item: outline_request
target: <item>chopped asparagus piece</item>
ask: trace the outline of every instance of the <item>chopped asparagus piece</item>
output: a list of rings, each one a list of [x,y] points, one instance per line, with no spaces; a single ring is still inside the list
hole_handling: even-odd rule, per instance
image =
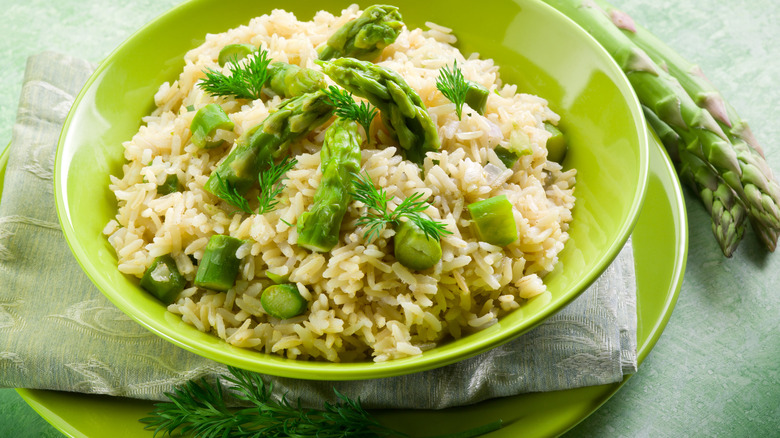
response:
[[[287,283],[289,280],[289,275],[279,275],[274,273],[270,271],[266,271],[266,277],[274,283],[277,284]]]
[[[223,66],[229,62],[236,62],[255,52],[255,47],[249,44],[228,44],[221,49],[218,56],[218,62],[220,66]]]
[[[157,193],[162,196],[179,191],[179,182],[178,177],[175,173],[173,174],[169,174],[166,178],[163,184],[157,187]]]
[[[233,287],[238,274],[240,261],[236,256],[236,251],[244,242],[241,240],[230,236],[222,235],[212,235],[207,245],[202,259],[198,267],[194,283],[196,286],[219,291],[225,291]]]
[[[413,221],[407,220],[397,226],[394,238],[394,254],[396,259],[404,266],[410,269],[419,271],[433,267],[442,258],[442,250],[440,241],[426,236],[422,229],[417,226]]]
[[[550,123],[546,122],[544,124],[546,130],[552,134],[548,139],[546,144],[547,152],[547,160],[562,163],[567,153],[567,143],[563,134],[560,129]]]
[[[191,140],[193,144],[200,148],[212,148],[220,145],[223,141],[214,141],[210,139],[218,129],[233,130],[234,124],[221,107],[215,103],[211,103],[199,109],[193,118],[190,126],[190,130],[192,134]]]
[[[508,169],[512,169],[519,158],[518,154],[502,146],[499,145],[494,148],[494,151],[499,159]]]
[[[296,284],[288,283],[283,284],[278,284],[270,286],[263,291],[260,299],[263,309],[271,316],[281,319],[288,319],[302,314],[306,309],[308,304],[306,300],[301,296]]]
[[[479,114],[483,115],[486,107],[487,99],[489,94],[489,90],[479,84],[472,81],[467,81],[468,86],[465,98],[465,103]]]
[[[498,246],[505,246],[513,242],[518,239],[518,232],[514,216],[512,204],[505,195],[500,195],[470,204],[468,207],[477,230],[478,237],[483,241]]]
[[[338,118],[327,130],[320,154],[322,173],[322,178],[315,194],[311,208],[300,216],[297,226],[298,232],[298,245],[313,251],[324,252],[330,251],[338,242],[342,220],[350,201],[351,197],[353,175],[359,173],[361,160],[360,137],[357,122]]]
[[[517,161],[521,156],[533,154],[530,144],[530,140],[526,134],[520,130],[516,129],[510,134],[510,138],[506,147],[498,145],[494,149],[494,151],[498,157],[508,169],[512,169]]]
[[[172,303],[184,288],[186,281],[180,273],[174,260],[170,254],[167,254],[156,258],[145,272],[140,282],[140,286],[145,290],[153,295],[166,305]]]
[[[402,18],[397,7],[386,5],[373,5],[366,8],[360,17],[346,23],[333,34],[327,41],[327,45],[322,48],[318,59],[323,60],[345,57],[354,58],[367,61],[374,61],[381,53],[384,48],[395,41],[403,26]]]

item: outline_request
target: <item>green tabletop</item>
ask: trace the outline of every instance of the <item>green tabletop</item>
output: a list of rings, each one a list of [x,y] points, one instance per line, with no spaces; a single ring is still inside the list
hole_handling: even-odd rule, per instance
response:
[[[633,378],[608,402],[566,436],[779,436],[780,428],[780,255],[766,254],[750,231],[731,260],[723,258],[711,234],[708,216],[698,201],[686,192],[690,239],[687,269],[678,304],[661,339]],[[689,59],[695,61],[745,119],[749,120],[773,170],[780,173],[780,148],[774,140],[780,136],[777,106],[780,101],[780,44],[780,5],[773,0],[695,0],[673,1],[613,0],[613,4],[623,9]],[[4,30],[0,50],[0,77],[5,86],[0,89],[0,144],[5,145],[10,139],[27,56],[46,50],[54,50],[97,62],[142,25],[182,0],[143,0],[125,3],[106,0],[2,0]],[[13,389],[0,389],[0,429],[5,437],[53,437],[61,435],[28,407]]]

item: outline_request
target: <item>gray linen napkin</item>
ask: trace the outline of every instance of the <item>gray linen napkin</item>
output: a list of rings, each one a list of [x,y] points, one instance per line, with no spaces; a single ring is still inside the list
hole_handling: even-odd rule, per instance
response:
[[[145,330],[112,305],[91,283],[72,256],[57,222],[53,194],[52,171],[58,136],[69,107],[94,67],[87,62],[49,51],[29,58],[13,136],[0,209],[0,386],[84,392],[158,400],[186,380],[202,377],[213,379],[227,370],[223,365],[180,349]],[[632,251],[629,243],[603,276],[576,301],[532,331],[511,342],[479,356],[446,367],[405,376],[374,380],[343,382],[316,382],[270,377],[278,395],[286,392],[312,406],[333,398],[333,387],[352,397],[360,396],[365,407],[438,408],[475,403],[489,398],[538,391],[547,391],[616,382],[636,370],[636,292]]]

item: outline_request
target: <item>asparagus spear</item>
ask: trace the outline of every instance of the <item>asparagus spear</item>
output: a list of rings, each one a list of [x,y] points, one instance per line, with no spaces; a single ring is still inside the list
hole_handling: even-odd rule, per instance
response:
[[[686,92],[677,80],[658,65],[624,33],[614,23],[607,13],[591,1],[573,0],[544,0],[565,14],[583,27],[602,44],[623,69],[642,103],[649,108],[680,136],[682,148],[701,160],[717,174],[718,178],[732,189],[746,209],[749,219],[758,227],[759,235],[769,240],[780,231],[780,198],[770,175],[761,171],[769,169],[758,158],[760,154],[749,155],[746,144],[738,141],[733,143],[709,111],[700,108]],[[773,249],[773,244],[767,247]]]
[[[330,61],[320,61],[324,72],[339,85],[356,95],[366,98],[370,103],[379,109],[384,124],[398,140],[408,159],[421,165],[427,151],[437,151],[440,146],[437,128],[431,119],[420,97],[405,81],[399,74],[389,69],[372,63],[351,58],[341,58]]]
[[[365,9],[361,16],[348,22],[336,31],[328,40],[319,55],[319,59],[326,60],[343,57],[348,57],[368,61],[374,61],[381,53],[384,48],[395,41],[403,25],[402,18],[397,7],[386,5],[373,5]]]
[[[279,95],[285,97],[295,97],[307,93],[311,93],[323,88],[326,86],[323,74],[318,71],[282,62],[274,62],[268,66],[269,79],[267,85],[270,89]]]
[[[698,66],[688,61],[651,33],[635,23],[630,16],[602,0],[596,0],[615,25],[623,30],[625,35],[679,81],[684,90],[691,96],[696,104],[710,113],[730,139],[744,173],[749,174],[755,188],[745,186],[749,196],[755,197],[755,202],[764,202],[780,205],[780,186],[774,178],[773,174],[765,159],[763,149],[753,134],[747,122],[742,119],[731,105],[725,100],[721,94],[706,78]],[[764,222],[752,219],[753,226],[759,237],[770,251],[774,251],[777,241],[778,229]]]
[[[744,207],[738,202],[734,193],[717,175],[709,166],[697,157],[684,150],[679,149],[680,136],[648,108],[644,107],[646,119],[666,147],[675,163],[679,177],[684,182],[697,194],[711,216],[713,233],[725,256],[730,257],[742,239],[746,224],[746,216]]]
[[[258,173],[273,160],[280,158],[287,152],[290,143],[303,137],[329,119],[332,114],[332,106],[328,105],[322,90],[292,98],[284,102],[260,124],[250,129],[238,139],[234,148],[226,158],[214,169],[205,186],[206,190],[216,195],[220,192],[219,188],[223,182],[240,194],[245,194],[257,180]]]
[[[298,244],[313,251],[328,252],[338,243],[340,227],[351,197],[353,174],[359,173],[361,158],[359,125],[354,121],[339,118],[327,129],[320,154],[321,160],[322,178],[315,194],[311,208],[300,216],[297,224],[298,236]]]

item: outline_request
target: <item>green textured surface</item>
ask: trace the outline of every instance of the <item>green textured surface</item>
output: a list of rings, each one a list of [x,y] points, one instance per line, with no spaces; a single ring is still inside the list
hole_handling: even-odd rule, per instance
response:
[[[609,402],[567,435],[576,436],[777,436],[780,425],[780,372],[776,362],[780,354],[780,296],[775,285],[780,284],[780,255],[766,255],[750,232],[731,260],[723,259],[712,236],[705,211],[695,199],[687,196],[690,240],[686,277],[677,306],[663,336],[637,373]],[[619,0],[612,1],[688,58],[700,64],[707,75],[745,119],[749,120],[775,171],[780,173],[780,147],[774,144],[780,133],[775,108],[780,97],[777,80],[780,63],[780,6],[772,0],[740,0],[724,3],[713,0],[659,1]],[[97,62],[140,26],[178,2],[165,0],[118,3],[101,0],[61,0],[57,2],[2,0],[5,34],[0,46],[0,77],[6,86],[0,89],[0,144],[8,143],[27,56],[46,49],[55,50]],[[59,436],[11,389],[0,390],[0,427],[3,436],[26,437]]]

